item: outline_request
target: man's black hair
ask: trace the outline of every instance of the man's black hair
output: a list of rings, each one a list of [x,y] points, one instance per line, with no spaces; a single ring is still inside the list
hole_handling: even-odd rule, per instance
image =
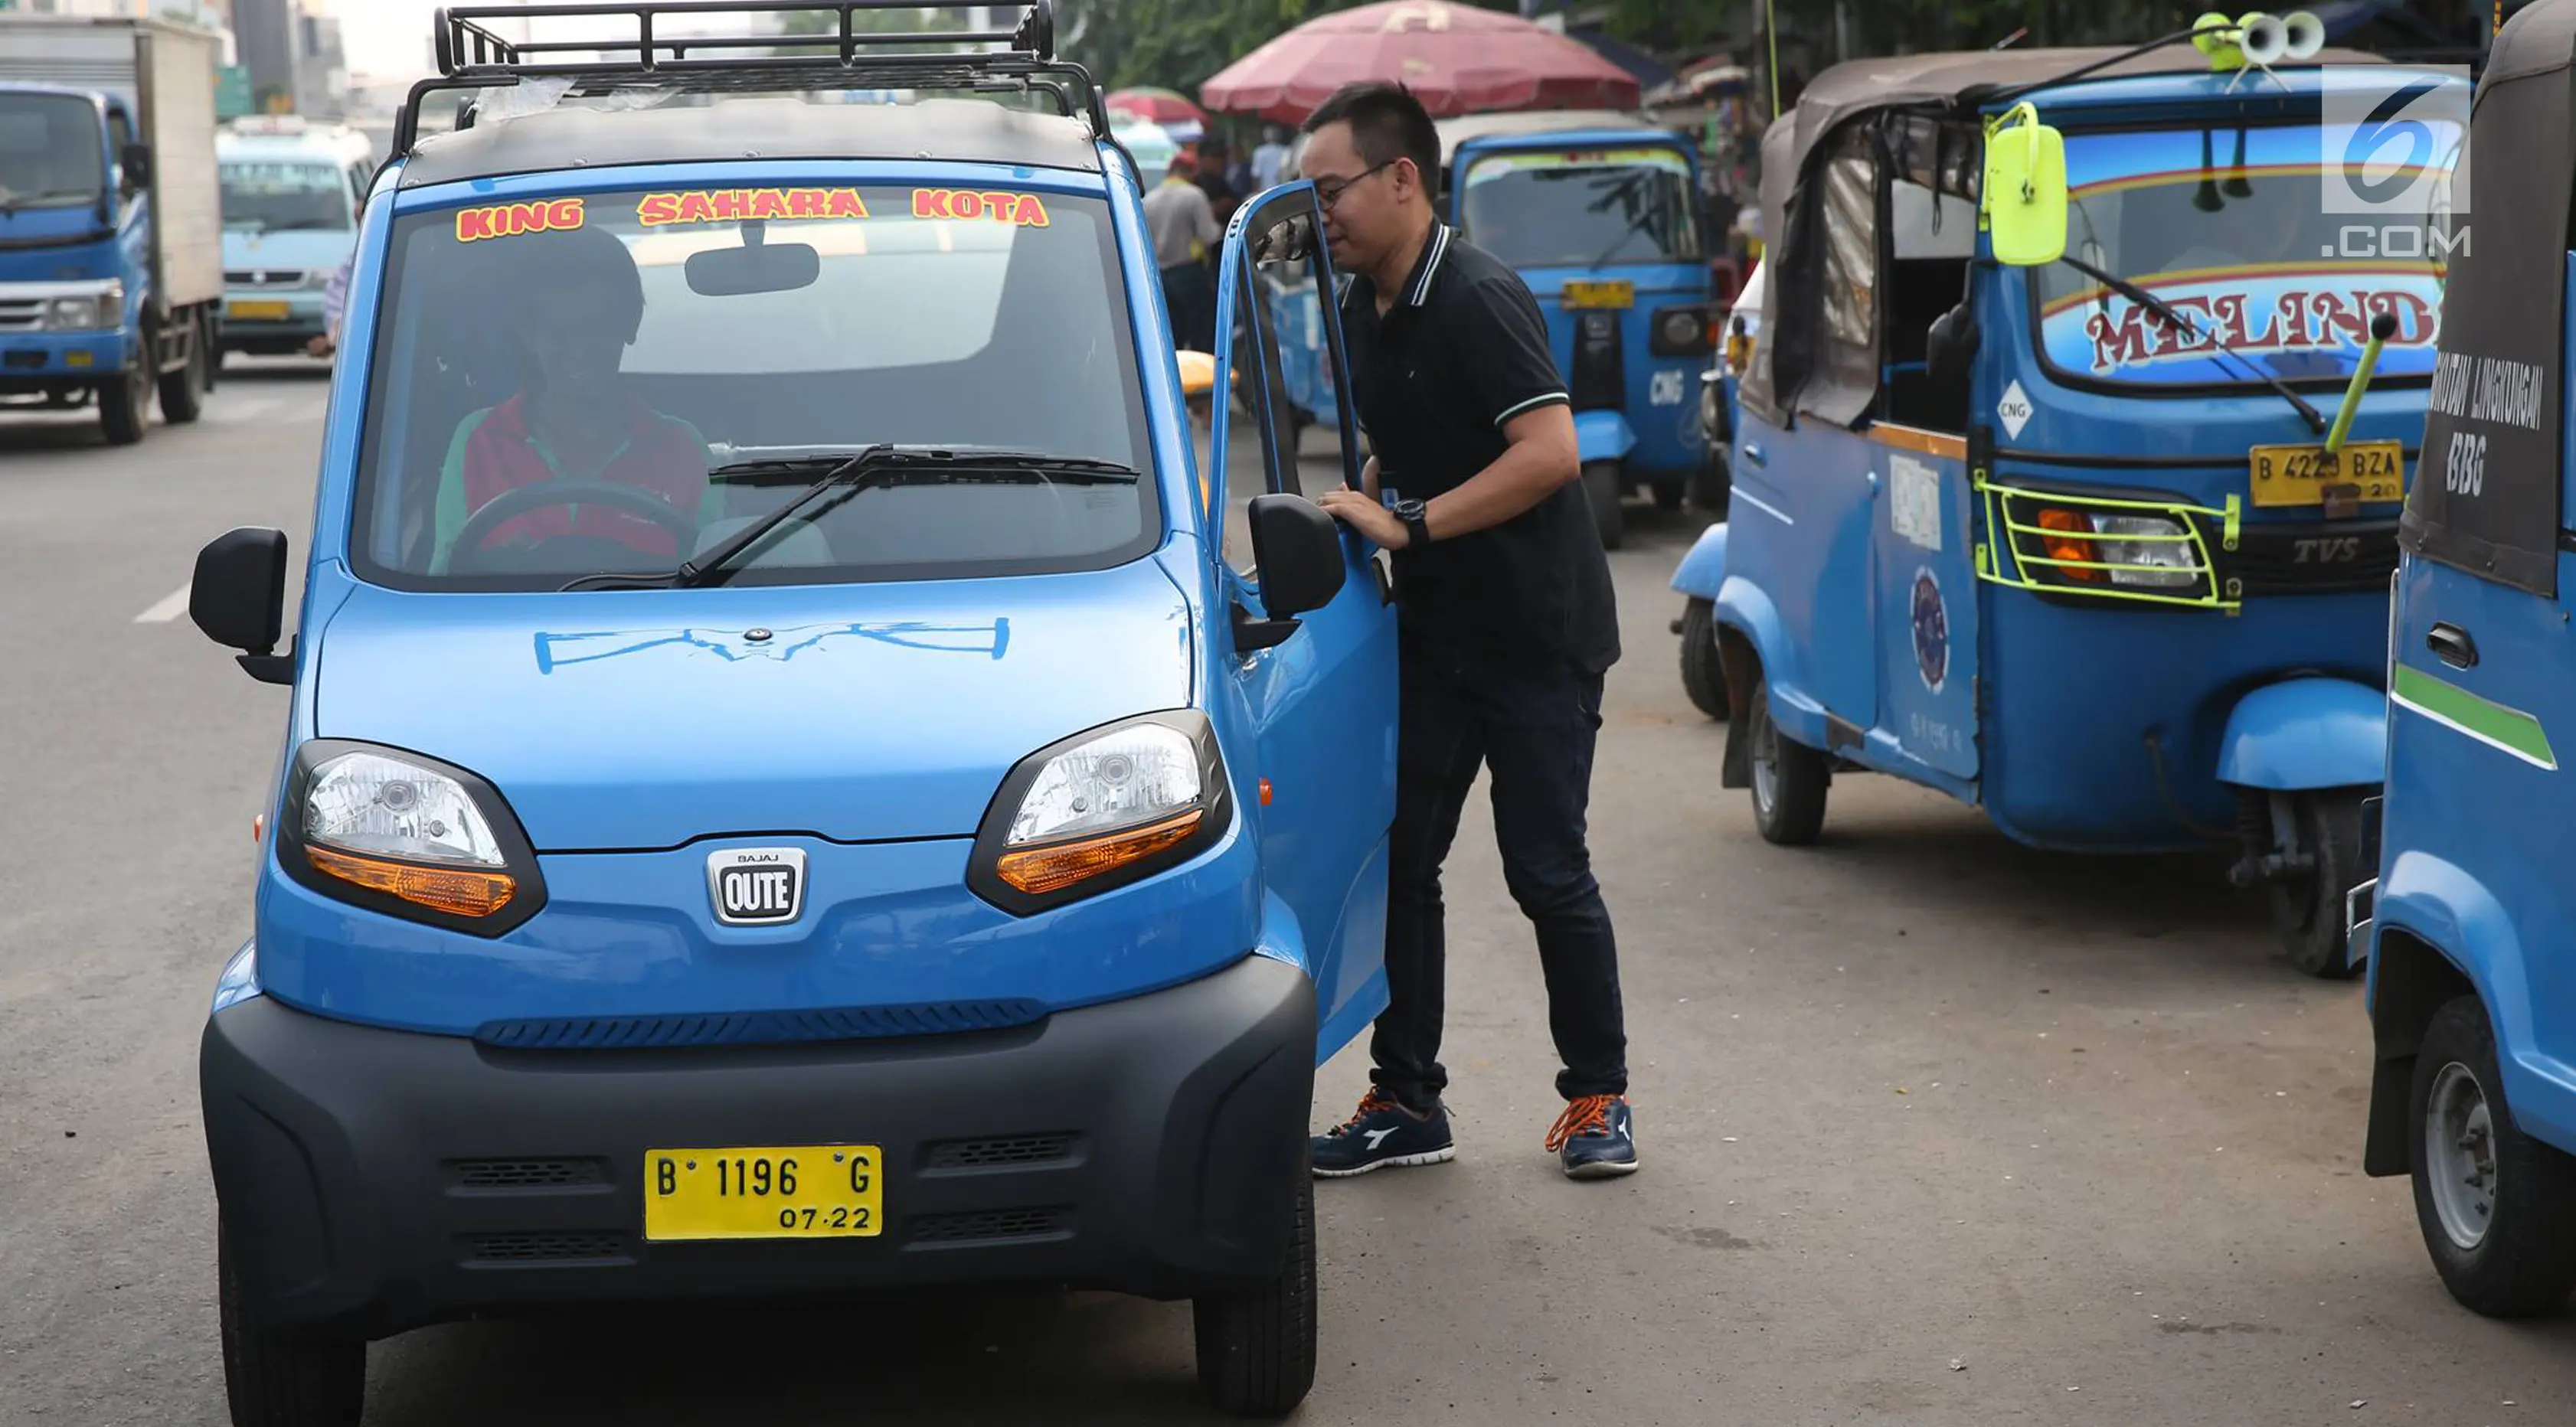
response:
[[[1436,199],[1440,175],[1440,139],[1429,113],[1408,88],[1399,82],[1365,81],[1344,86],[1317,108],[1301,127],[1309,135],[1336,121],[1349,124],[1358,154],[1372,168],[1400,158],[1411,158],[1420,175],[1427,196]]]

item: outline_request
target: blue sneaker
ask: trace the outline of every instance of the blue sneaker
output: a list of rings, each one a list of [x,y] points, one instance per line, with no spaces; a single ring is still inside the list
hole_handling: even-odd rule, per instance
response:
[[[1632,1109],[1623,1095],[1591,1095],[1573,1099],[1547,1135],[1546,1148],[1558,1153],[1564,1174],[1576,1180],[1617,1177],[1633,1173],[1640,1165],[1634,1140]]]
[[[1426,1116],[1417,1115],[1389,1096],[1373,1088],[1362,1100],[1354,1117],[1332,1130],[1311,1139],[1312,1174],[1321,1178],[1351,1177],[1385,1167],[1427,1165],[1454,1159],[1454,1146],[1445,1107],[1436,1107]]]

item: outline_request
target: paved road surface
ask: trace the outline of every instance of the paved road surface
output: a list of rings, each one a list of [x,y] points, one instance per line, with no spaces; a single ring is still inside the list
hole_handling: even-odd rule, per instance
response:
[[[2576,1318],[2506,1327],[2455,1310],[2426,1267],[2403,1186],[2356,1173],[2367,1050],[2357,988],[2308,983],[2273,956],[2255,904],[2224,892],[2205,861],[2092,862],[2016,851],[1971,814],[1895,785],[1850,778],[1836,788],[1824,846],[1791,853],[1755,839],[1743,795],[1714,788],[1721,729],[1691,712],[1676,685],[1666,576],[1691,534],[1681,520],[1636,510],[1617,568],[1628,659],[1614,671],[1595,798],[1595,850],[1623,941],[1645,1172],[1622,1184],[1568,1185],[1538,1145],[1554,1109],[1534,952],[1503,892],[1483,819],[1472,816],[1455,857],[1451,1042],[1460,1162],[1323,1186],[1325,1368],[1302,1422],[1724,1424],[2543,1424],[2576,1413]],[[0,924],[0,1423],[203,1427],[224,1421],[212,1302],[211,1209],[193,1082],[195,1040],[216,968],[248,928],[249,822],[270,779],[284,703],[197,636],[174,600],[198,543],[235,523],[305,529],[324,388],[298,363],[229,379],[196,429],[158,428],[135,450],[99,448],[87,417],[0,417]],[[381,1345],[371,1360],[371,1425],[1196,1422],[1186,1309],[1106,1298],[1039,1297],[823,1314],[669,1312],[605,1322],[455,1325]],[[1346,1112],[1365,1070],[1354,1054],[1326,1068],[1319,1118]]]

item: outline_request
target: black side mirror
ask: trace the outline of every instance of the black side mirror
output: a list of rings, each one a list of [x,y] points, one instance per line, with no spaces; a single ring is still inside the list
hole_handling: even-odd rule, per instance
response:
[[[1963,376],[1979,345],[1980,335],[1967,301],[1963,302],[1936,318],[1927,332],[1926,367],[1931,376],[1945,380]]]
[[[199,629],[220,646],[244,651],[237,660],[254,678],[267,683],[290,683],[293,676],[293,654],[275,654],[283,622],[289,540],[283,532],[268,528],[241,527],[230,531],[203,546],[197,558],[189,598],[189,616]]]
[[[1269,493],[1250,501],[1248,521],[1267,619],[1253,620],[1238,605],[1234,627],[1238,652],[1249,653],[1281,643],[1298,628],[1298,617],[1328,604],[1339,593],[1348,575],[1337,523],[1329,513],[1303,497]]]
[[[126,187],[130,190],[141,190],[152,183],[152,153],[149,145],[139,142],[130,142],[124,146],[119,156]]]

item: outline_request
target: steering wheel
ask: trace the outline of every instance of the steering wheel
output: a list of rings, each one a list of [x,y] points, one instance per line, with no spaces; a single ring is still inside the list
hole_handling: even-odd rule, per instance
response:
[[[632,485],[603,481],[545,481],[507,491],[477,509],[457,532],[450,554],[450,569],[462,572],[487,570],[490,560],[508,550],[485,550],[481,544],[495,529],[529,511],[555,505],[595,504],[614,508],[649,521],[672,533],[677,548],[685,554],[697,531],[695,520],[662,498]]]

